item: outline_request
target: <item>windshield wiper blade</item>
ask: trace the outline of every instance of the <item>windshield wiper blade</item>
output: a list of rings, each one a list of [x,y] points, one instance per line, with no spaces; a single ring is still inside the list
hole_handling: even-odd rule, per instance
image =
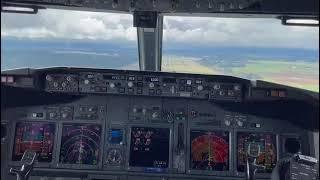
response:
[[[1,12],[6,13],[11,13],[28,14],[37,14],[39,9],[46,9],[46,8],[42,6],[34,5],[18,4],[5,2],[1,2]]]

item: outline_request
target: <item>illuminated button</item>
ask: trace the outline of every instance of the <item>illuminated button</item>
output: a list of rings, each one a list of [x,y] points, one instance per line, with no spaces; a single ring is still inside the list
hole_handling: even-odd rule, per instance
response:
[[[6,83],[7,81],[7,77],[5,76],[1,76],[1,81],[2,83]]]
[[[187,85],[191,85],[192,84],[192,80],[187,80],[186,83]]]

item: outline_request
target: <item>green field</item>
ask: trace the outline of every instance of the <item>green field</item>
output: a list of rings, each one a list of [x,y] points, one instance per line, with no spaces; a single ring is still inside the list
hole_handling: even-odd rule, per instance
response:
[[[228,75],[250,79],[261,80],[277,83],[300,88],[309,90],[319,92],[319,63],[314,63],[302,61],[289,62],[287,61],[255,60],[250,60],[246,62],[243,66],[234,67],[230,67],[226,65],[222,66],[216,65],[207,65],[200,61],[200,59],[191,57],[169,56],[164,56],[162,70],[170,72],[198,73],[203,74],[219,74]]]

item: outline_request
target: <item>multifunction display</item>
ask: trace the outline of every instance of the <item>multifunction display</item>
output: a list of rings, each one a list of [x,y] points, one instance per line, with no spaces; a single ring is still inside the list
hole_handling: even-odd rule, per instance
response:
[[[16,124],[15,137],[12,158],[13,161],[20,161],[25,151],[28,150],[36,151],[38,154],[38,159],[37,157],[38,162],[51,162],[52,160],[54,143],[55,131],[55,125],[52,123],[30,122],[20,122]]]
[[[194,170],[199,170],[220,171],[229,171],[229,132],[223,131],[209,131],[191,130],[190,135],[191,154],[190,155],[190,168]]]
[[[265,167],[264,171],[261,167],[258,171],[258,173],[271,173],[273,168],[275,167],[277,158],[276,147],[276,136],[270,133],[256,133],[240,132],[238,133],[237,134],[237,170],[240,172],[244,172],[245,170],[248,151],[249,144],[260,147],[259,148],[259,154],[257,158],[256,163]]]
[[[133,167],[139,167],[162,168],[168,168],[169,162],[169,155],[170,133],[170,128],[161,128],[139,127],[132,127],[131,130],[130,154],[129,165]]]
[[[93,165],[97,165],[100,156],[101,136],[101,125],[93,124],[78,124],[74,123],[72,124],[64,124],[62,130],[61,146],[60,153],[60,162],[66,164],[78,164]]]

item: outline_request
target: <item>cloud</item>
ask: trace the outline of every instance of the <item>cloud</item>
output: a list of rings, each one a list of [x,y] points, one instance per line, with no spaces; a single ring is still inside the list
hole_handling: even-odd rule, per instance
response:
[[[204,46],[208,47],[217,46],[273,47],[286,48],[296,48],[319,49],[319,28],[285,26],[281,25],[280,20],[274,19],[250,19],[240,18],[236,19],[226,18],[194,17],[179,17],[169,16],[164,18],[164,35],[163,40],[164,46],[177,45]],[[24,38],[51,38],[74,39],[84,39],[101,40],[113,42],[136,42],[137,38],[136,28],[133,25],[133,15],[96,12],[70,11],[49,9],[40,11],[37,15],[9,14],[1,13],[1,36],[10,36]]]
[[[297,48],[309,48],[314,49],[319,48],[319,28],[309,27],[282,26],[280,20],[274,19],[247,19],[241,18],[237,19],[225,18],[193,17],[173,17],[165,17],[164,22],[164,42],[173,43],[189,43],[190,45],[215,46],[242,46],[265,47]]]

